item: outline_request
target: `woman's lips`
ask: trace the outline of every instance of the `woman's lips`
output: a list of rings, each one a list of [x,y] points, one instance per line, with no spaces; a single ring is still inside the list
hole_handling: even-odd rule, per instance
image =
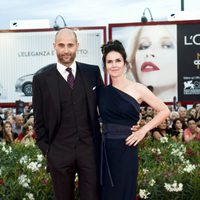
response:
[[[149,72],[156,71],[160,70],[159,67],[154,64],[155,63],[149,62],[144,62],[141,67],[141,71],[144,72]]]

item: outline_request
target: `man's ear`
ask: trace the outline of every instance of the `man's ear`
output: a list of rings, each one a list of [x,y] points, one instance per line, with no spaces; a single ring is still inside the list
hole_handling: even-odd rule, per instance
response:
[[[77,50],[79,47],[79,43],[77,43]]]

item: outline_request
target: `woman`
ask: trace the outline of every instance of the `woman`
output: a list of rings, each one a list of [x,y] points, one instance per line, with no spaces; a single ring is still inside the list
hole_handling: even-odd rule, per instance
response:
[[[187,127],[184,131],[184,141],[187,142],[195,140],[200,141],[200,129],[197,125],[197,120],[194,118],[189,118],[187,121],[188,129]]]
[[[5,143],[10,144],[14,142],[18,135],[12,131],[12,124],[8,121],[6,121],[3,125],[3,137],[2,141],[7,142]]]
[[[189,118],[193,118],[197,119],[197,112],[195,108],[190,108],[192,109],[187,110],[187,120]]]
[[[159,141],[160,141],[162,137],[167,137],[168,133],[167,121],[166,119],[160,123],[157,127],[158,128],[156,128],[153,130],[152,131],[153,138]]]
[[[172,130],[173,130],[175,134],[176,135],[172,137],[177,141],[183,141],[183,131],[184,133],[183,125],[182,121],[178,118],[174,119],[174,120],[172,124]]]
[[[23,132],[19,134],[17,140],[21,142],[26,142],[27,140],[31,142],[34,142],[36,137],[33,127],[33,125],[31,124],[26,123],[23,127],[22,131]]]
[[[198,102],[193,104],[193,108],[197,109],[196,110],[196,116],[197,122],[197,126],[200,127],[200,103]]]
[[[3,124],[3,119],[0,118],[0,142],[2,140],[3,136],[3,126],[4,122]]]
[[[138,169],[137,146],[139,142],[143,139],[148,131],[155,127],[169,115],[169,111],[166,105],[159,99],[148,89],[142,84],[128,80],[125,76],[126,66],[127,63],[126,58],[127,58],[125,50],[121,42],[114,40],[116,41],[111,41],[102,46],[103,60],[104,65],[107,72],[110,76],[112,84],[105,87],[99,88],[98,99],[99,110],[102,122],[102,161],[101,166],[102,200],[109,200],[113,199],[118,200],[133,200],[136,196],[136,184]],[[137,124],[140,114],[140,104],[144,101],[154,109],[158,111],[157,115],[153,119],[138,130],[131,133],[131,127]]]
[[[139,29],[136,36],[131,43],[130,52],[130,56],[129,61],[132,66],[132,72],[135,80],[147,86],[152,86],[154,94],[160,98],[166,101],[172,101],[174,96],[177,96],[177,51],[175,39],[170,32],[167,25],[158,25],[156,26],[144,26]],[[170,25],[169,28],[175,32],[174,29],[177,28]],[[170,76],[166,75],[170,73]]]
[[[158,127],[153,130],[152,131],[153,138],[159,141],[161,140],[161,138],[170,136],[173,140],[177,141],[176,135],[177,135],[179,134],[175,132],[175,130],[169,128],[168,125],[168,121],[166,118],[165,120],[161,122],[158,126]]]

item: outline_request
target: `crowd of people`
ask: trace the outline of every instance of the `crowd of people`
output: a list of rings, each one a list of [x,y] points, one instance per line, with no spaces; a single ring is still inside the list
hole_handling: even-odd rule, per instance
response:
[[[172,138],[173,140],[181,142],[188,142],[192,140],[200,140],[200,102],[193,104],[189,110],[184,106],[180,106],[175,112],[170,105],[169,107],[171,111],[170,116],[159,125],[155,128],[148,132],[148,136],[155,140],[159,140],[163,137],[167,136]],[[34,117],[32,111],[27,111],[25,106],[24,114],[15,114],[12,108],[8,108],[0,109],[0,141],[4,141],[7,143],[18,142],[22,142],[28,139],[31,140],[35,140],[36,135],[33,127],[34,125]],[[148,106],[140,106],[140,119],[138,122],[139,126],[142,127],[151,120],[152,120],[156,113],[153,108],[147,105]]]
[[[152,139],[159,140],[163,137],[167,136],[172,138],[173,140],[181,142],[188,142],[192,140],[199,140],[200,142],[200,103],[194,103],[190,109],[186,109],[186,108],[187,107],[181,106],[176,110],[178,111],[171,110],[170,116],[154,129],[149,132],[148,136],[152,136]],[[145,107],[141,107],[141,119],[139,123],[142,127],[147,121],[152,119],[152,118],[155,114],[154,110],[151,107],[147,106]]]
[[[36,135],[34,129],[34,119],[33,114],[31,110],[27,111],[25,106],[24,111],[24,113],[20,114],[15,114],[13,108],[8,108],[0,109],[0,142],[4,142],[8,144],[21,142],[25,142],[28,140],[34,142],[36,137]]]

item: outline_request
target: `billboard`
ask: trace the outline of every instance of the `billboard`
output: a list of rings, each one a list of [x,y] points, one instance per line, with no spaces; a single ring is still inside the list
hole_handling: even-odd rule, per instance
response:
[[[177,26],[178,48],[178,97],[180,100],[189,101],[199,101],[200,99],[200,24],[185,24],[183,25],[181,24]]]
[[[131,80],[139,82],[147,86],[152,86],[154,94],[166,102],[173,102],[174,97],[179,101],[196,101],[200,99],[200,71],[199,67],[200,57],[200,21],[186,21],[184,22],[161,22],[137,23],[113,24],[109,24],[109,39],[117,39],[122,42],[126,50],[129,64],[126,75]]]
[[[0,54],[0,103],[12,103],[18,100],[26,102],[32,102],[32,80],[34,73],[41,69],[48,64],[56,62],[56,57],[53,46],[56,31],[52,30],[34,31],[16,31],[0,32],[0,47],[1,45]],[[76,30],[79,44],[80,42],[79,48],[77,52],[77,61],[84,62],[89,64],[102,65],[101,58],[101,53],[100,49],[101,45],[105,42],[105,27],[96,27],[96,28]],[[103,77],[105,76],[101,67],[100,68]]]

